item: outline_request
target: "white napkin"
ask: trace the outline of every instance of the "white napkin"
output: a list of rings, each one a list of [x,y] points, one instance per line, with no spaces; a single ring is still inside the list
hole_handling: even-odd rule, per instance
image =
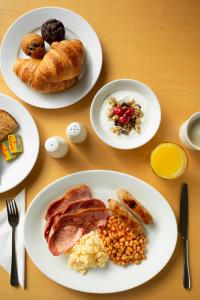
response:
[[[15,198],[16,203],[18,208],[20,218],[19,221],[18,225],[17,225],[15,234],[16,234],[15,238],[16,246],[15,244],[17,262],[17,266],[19,283],[22,288],[24,288],[25,258],[25,251],[23,237],[23,227],[25,211],[25,189],[23,189]],[[1,266],[9,273],[10,273],[11,267],[11,247],[12,231],[11,227],[8,222],[7,216],[7,212],[6,207],[0,214],[0,266]]]

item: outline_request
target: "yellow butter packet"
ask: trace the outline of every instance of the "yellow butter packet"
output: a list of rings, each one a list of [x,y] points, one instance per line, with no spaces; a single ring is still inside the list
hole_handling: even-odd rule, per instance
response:
[[[23,145],[21,136],[17,134],[10,134],[12,135],[8,135],[8,140],[9,146],[11,153],[19,153],[23,152]]]
[[[16,154],[12,153],[10,149],[8,141],[6,141],[0,144],[0,149],[3,156],[5,160],[8,160],[6,161],[16,158]]]

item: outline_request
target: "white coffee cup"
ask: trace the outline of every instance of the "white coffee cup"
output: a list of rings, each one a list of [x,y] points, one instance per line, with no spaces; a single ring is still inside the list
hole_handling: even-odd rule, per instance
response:
[[[200,116],[200,112],[195,112],[190,118],[184,122],[180,128],[179,133],[179,137],[182,143],[188,148],[194,150],[200,151],[200,145],[195,144],[193,140],[191,135],[192,129],[192,125],[195,124],[196,121],[199,121],[198,124],[200,124]],[[199,138],[200,136],[200,126],[198,132],[198,134],[196,131],[196,135],[197,133]],[[194,135],[194,132],[193,133]]]

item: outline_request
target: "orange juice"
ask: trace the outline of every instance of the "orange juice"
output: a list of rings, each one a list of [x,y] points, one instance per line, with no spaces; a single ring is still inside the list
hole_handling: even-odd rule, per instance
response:
[[[166,179],[174,179],[178,177],[183,174],[187,166],[187,158],[186,154],[182,148],[179,145],[171,143],[163,143],[159,145],[152,151],[151,156],[151,166],[154,172],[160,177]]]

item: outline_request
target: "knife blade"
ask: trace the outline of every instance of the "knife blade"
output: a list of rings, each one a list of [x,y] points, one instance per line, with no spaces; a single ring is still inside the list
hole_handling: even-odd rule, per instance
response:
[[[190,289],[191,287],[191,283],[190,272],[189,263],[188,244],[188,185],[185,183],[183,183],[180,200],[180,235],[183,242],[183,285],[185,289]]]
[[[182,187],[181,193],[180,206],[180,232],[181,238],[188,238],[188,187],[186,183],[184,183]]]

